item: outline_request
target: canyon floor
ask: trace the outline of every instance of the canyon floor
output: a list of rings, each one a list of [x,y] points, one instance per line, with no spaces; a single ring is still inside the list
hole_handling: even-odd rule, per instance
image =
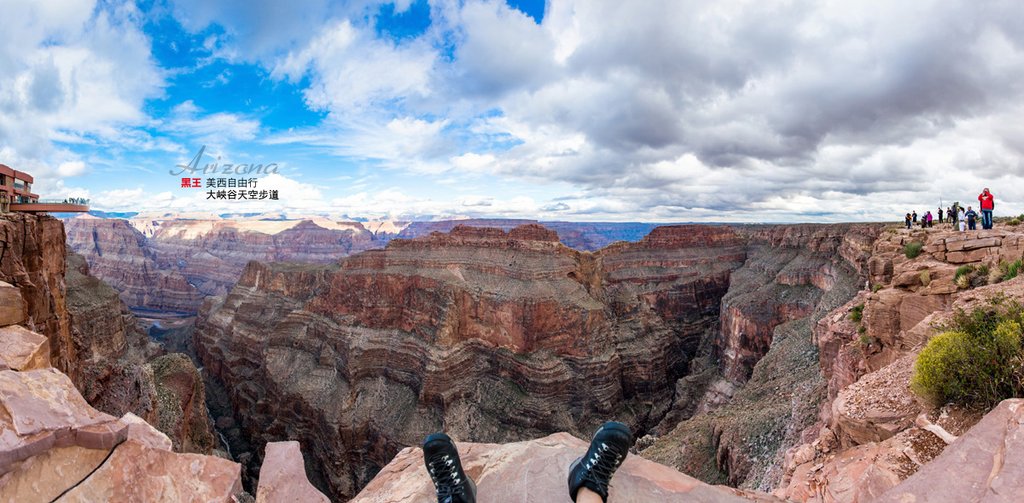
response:
[[[50,217],[0,216],[0,413],[0,501],[146,500],[291,501],[429,502],[431,489],[417,444],[426,434],[443,429],[460,441],[468,471],[495,501],[562,501],[565,465],[586,448],[583,440],[604,420],[627,422],[639,437],[611,492],[620,501],[1012,501],[1022,491],[1021,400],[1008,400],[990,410],[927,406],[908,389],[918,351],[957,311],[985,307],[996,299],[1024,300],[1024,280],[989,277],[957,282],[958,267],[996,268],[1024,257],[1024,233],[1002,225],[991,231],[907,230],[881,224],[655,227],[641,239],[588,249],[566,246],[566,231],[524,221],[487,227],[450,225],[407,239],[391,235],[385,245],[359,250],[351,227],[311,222],[256,235],[236,226],[146,229],[114,219],[68,225]],[[175,236],[172,244],[153,245],[159,231]],[[920,242],[921,253],[911,259],[905,248]]]

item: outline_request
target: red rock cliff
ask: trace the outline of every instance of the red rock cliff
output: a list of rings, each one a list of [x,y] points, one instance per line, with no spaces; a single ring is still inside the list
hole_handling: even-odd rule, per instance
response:
[[[63,224],[57,219],[47,216],[36,216],[27,214],[12,213],[0,215],[0,280],[10,284],[19,290],[26,307],[24,325],[46,336],[49,341],[50,357],[53,366],[75,379],[79,379],[77,358],[72,339],[70,317],[67,310],[64,279],[65,263],[65,234]]]
[[[691,226],[665,230],[640,243],[617,245],[592,255],[561,246],[555,233],[536,224],[508,230],[463,227],[417,239],[393,241],[385,250],[362,252],[329,267],[250,263],[229,296],[205,304],[196,333],[196,347],[206,368],[227,385],[240,422],[256,444],[287,437],[300,440],[323,470],[310,476],[337,498],[350,497],[402,447],[415,444],[428,432],[444,429],[463,438],[495,442],[524,439],[563,430],[583,435],[608,417],[619,417],[643,429],[653,426],[671,401],[674,381],[685,373],[706,326],[717,319],[720,300],[728,288],[730,271],[740,266],[745,257],[742,241],[730,228]]]

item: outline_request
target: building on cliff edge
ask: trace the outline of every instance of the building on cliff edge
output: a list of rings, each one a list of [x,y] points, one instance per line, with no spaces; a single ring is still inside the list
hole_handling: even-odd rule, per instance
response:
[[[83,199],[40,200],[38,195],[31,192],[34,179],[30,174],[15,170],[4,164],[0,164],[0,213],[15,212],[39,213],[46,212],[85,212],[89,210],[88,201]]]

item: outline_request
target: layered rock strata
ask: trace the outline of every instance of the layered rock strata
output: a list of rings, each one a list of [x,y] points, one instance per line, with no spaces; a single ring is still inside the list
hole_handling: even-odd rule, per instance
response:
[[[946,442],[971,426],[971,411],[948,410],[932,411],[908,390],[916,353],[959,309],[991,308],[990,299],[1024,301],[1024,281],[1019,278],[1001,283],[1003,266],[1024,256],[1024,234],[1003,228],[987,231],[962,233],[944,230],[887,230],[873,245],[867,268],[872,287],[820,320],[814,330],[822,374],[827,383],[827,399],[821,409],[821,422],[804,431],[805,443],[794,447],[787,453],[783,479],[777,495],[800,501],[856,502],[873,500],[920,470],[946,449]],[[910,243],[920,243],[921,254],[908,253]],[[913,501],[929,501],[923,492]]]
[[[67,220],[67,240],[70,250],[84,257],[92,273],[117,290],[126,304],[131,307],[163,311],[194,312],[202,301],[202,293],[177,269],[159,266],[155,254],[147,245],[147,238],[124,219],[100,219],[86,216]]]
[[[327,267],[250,263],[232,293],[203,306],[195,344],[206,369],[226,386],[239,413],[234,419],[258,444],[286,437],[300,439],[323,470],[310,476],[333,497],[353,496],[400,448],[417,443],[428,433],[442,429],[473,441],[502,442],[541,436],[555,431],[586,432],[612,416],[630,423],[638,432],[654,429],[667,415],[688,416],[677,401],[677,381],[688,374],[702,341],[724,340],[720,354],[768,352],[776,326],[787,326],[848,300],[859,268],[867,267],[862,243],[872,241],[880,226],[791,227],[741,229],[698,226],[659,227],[638,243],[618,243],[591,254],[563,246],[555,232],[535,224],[509,230],[463,227],[413,240],[393,240],[386,249],[364,252]],[[726,374],[740,384],[749,376],[752,357],[729,359]],[[723,324],[722,337],[707,328],[717,326],[723,308],[732,310],[748,322]],[[793,327],[809,345],[809,322]],[[757,293],[750,296],[728,295],[738,285]],[[743,435],[727,444],[742,445]],[[812,418],[818,402],[808,405]],[[820,300],[829,292],[827,308]]]
[[[782,458],[788,447],[804,442],[803,430],[815,424],[826,395],[812,334],[818,320],[853,297],[863,284],[863,277],[872,244],[881,230],[881,225],[787,226],[750,226],[737,229],[747,244],[748,256],[742,267],[731,274],[729,292],[723,297],[720,327],[709,334],[706,342],[713,348],[704,359],[694,361],[691,374],[678,382],[673,414],[669,414],[653,432],[657,436],[643,443],[642,455],[707,481],[771,491],[782,477]]]
[[[395,240],[384,250],[367,252],[344,259],[335,267],[250,263],[232,294],[204,306],[196,334],[196,347],[207,370],[227,385],[243,428],[255,437],[273,441],[284,435],[301,440],[323,471],[310,475],[335,497],[350,497],[403,446],[415,444],[426,434],[442,428],[465,438],[499,442],[539,436],[555,431],[586,432],[613,415],[646,429],[661,417],[672,396],[672,383],[684,373],[706,325],[717,319],[719,301],[728,287],[728,275],[746,257],[739,237],[728,228],[695,227],[658,230],[639,244],[614,246],[595,256],[561,246],[555,233],[535,224],[509,230],[464,227],[412,241]]]
[[[5,323],[19,323],[45,336],[49,341],[50,359],[55,367],[75,379],[80,378],[77,371],[79,364],[72,337],[70,317],[67,312],[64,284],[65,256],[65,235],[62,223],[53,217],[13,213],[0,215],[0,281],[17,290],[21,301],[4,302]],[[10,299],[15,296],[14,291],[0,284],[0,294]]]

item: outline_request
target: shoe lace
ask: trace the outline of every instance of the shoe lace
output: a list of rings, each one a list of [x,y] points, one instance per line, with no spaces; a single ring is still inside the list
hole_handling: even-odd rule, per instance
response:
[[[595,451],[594,455],[587,461],[585,478],[595,483],[606,493],[611,477],[617,469],[622,459],[622,455],[618,450],[602,442]]]
[[[440,498],[464,495],[465,489],[455,465],[455,461],[447,454],[437,454],[429,459],[428,464],[428,470],[437,490],[437,496]]]

